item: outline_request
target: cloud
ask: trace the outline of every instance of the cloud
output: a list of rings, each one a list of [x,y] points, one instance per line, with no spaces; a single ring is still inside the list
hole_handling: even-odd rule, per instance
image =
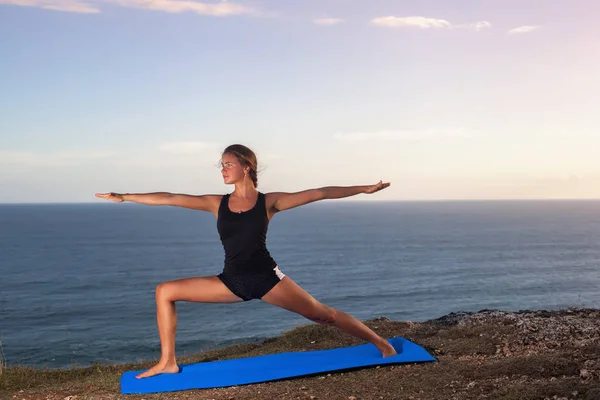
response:
[[[528,33],[536,30],[540,28],[542,26],[536,25],[537,26],[528,25],[524,25],[507,31],[507,35],[519,34],[524,33]]]
[[[190,12],[194,12],[201,15],[216,16],[226,16],[246,14],[254,12],[251,8],[239,4],[235,4],[224,1],[217,3],[206,3],[188,0],[116,0],[117,3],[124,7],[150,9],[155,10],[173,13]]]
[[[429,29],[444,29],[461,28],[472,29],[478,31],[485,28],[490,28],[491,24],[487,21],[479,21],[472,23],[455,25],[444,19],[438,19],[419,16],[400,17],[390,16],[373,18],[370,23],[374,25],[386,28],[406,28]]]
[[[159,146],[159,150],[165,152],[174,154],[187,155],[196,154],[205,150],[212,150],[221,148],[223,146],[221,144],[209,142],[191,141],[183,141],[179,142],[172,142],[164,143]]]
[[[470,24],[463,26],[469,28],[479,31],[483,29],[491,28],[491,23],[487,21],[478,21],[478,22]]]
[[[345,22],[343,19],[335,18],[322,18],[320,19],[313,19],[313,23],[319,25],[330,26],[339,24]]]
[[[84,2],[73,0],[0,0],[0,4],[14,5],[18,6],[33,7],[57,11],[80,13],[99,13],[100,10]]]
[[[190,0],[96,0],[95,3],[110,4],[116,4],[123,7],[132,8],[147,9],[172,13],[193,12],[200,15],[223,17],[228,16],[257,13],[254,9],[243,5],[230,3],[226,1],[222,1],[217,3],[208,3]],[[76,0],[0,0],[0,4],[34,7],[58,11],[81,13],[99,13],[101,10],[86,3]]]
[[[389,130],[369,132],[337,133],[333,135],[334,138],[341,141],[354,143],[359,142],[388,141],[417,141],[436,140],[450,138],[470,138],[479,136],[476,132],[459,129],[452,129],[436,130],[430,129],[428,130]]]
[[[426,18],[417,16],[413,17],[400,17],[388,16],[371,19],[371,23],[379,26],[391,28],[414,27],[424,29],[438,29],[451,27],[451,25],[448,21],[441,19]]]
[[[217,144],[198,142],[170,142],[153,149],[141,149],[129,150],[123,149],[117,152],[93,149],[64,152],[45,153],[41,152],[0,150],[0,171],[4,170],[15,171],[19,168],[31,168],[76,167],[91,163],[98,163],[120,167],[125,166],[132,166],[149,168],[187,166],[202,166],[203,164],[212,165],[219,156],[222,146]],[[208,151],[207,157],[197,157],[204,151]]]
[[[115,156],[115,153],[101,150],[88,150],[67,152],[51,153],[19,152],[0,150],[0,165],[7,164],[33,167],[48,166],[67,166],[80,164],[82,162],[93,160],[106,159]]]

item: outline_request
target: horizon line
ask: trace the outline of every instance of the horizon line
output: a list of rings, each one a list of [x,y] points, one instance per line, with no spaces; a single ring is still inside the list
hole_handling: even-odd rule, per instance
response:
[[[476,199],[466,198],[430,199],[399,199],[389,200],[391,199],[373,200],[339,199],[322,199],[325,200],[335,200],[349,202],[431,202],[469,202],[504,201],[508,202],[521,201],[600,201],[600,198],[575,198],[565,197],[563,198],[474,198]],[[111,204],[112,202],[91,201],[81,202],[37,202],[0,202],[0,206],[5,205],[80,205],[103,204]],[[144,205],[146,204],[131,202],[125,202],[128,204],[135,204]]]

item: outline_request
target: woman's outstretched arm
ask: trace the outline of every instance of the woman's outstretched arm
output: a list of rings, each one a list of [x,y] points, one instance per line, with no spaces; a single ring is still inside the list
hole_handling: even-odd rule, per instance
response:
[[[374,185],[354,186],[343,187],[339,186],[331,186],[315,189],[311,189],[294,193],[288,193],[278,192],[268,194],[274,198],[273,204],[273,208],[275,212],[281,211],[296,207],[316,201],[326,199],[335,199],[347,197],[362,193],[367,194],[374,193],[390,186],[390,182],[384,183],[381,181]]]
[[[149,205],[164,205],[175,206],[213,212],[218,205],[220,200],[221,195],[190,195],[165,192],[143,193],[140,194],[130,193],[123,194],[111,192],[110,193],[96,194],[97,197],[117,202],[123,202],[127,201],[132,202]]]
[[[390,184],[389,182],[385,183],[381,181],[374,185],[357,186],[343,187],[325,187],[318,189],[323,192],[323,199],[334,199],[347,197],[362,193],[367,194],[373,193],[388,187]]]

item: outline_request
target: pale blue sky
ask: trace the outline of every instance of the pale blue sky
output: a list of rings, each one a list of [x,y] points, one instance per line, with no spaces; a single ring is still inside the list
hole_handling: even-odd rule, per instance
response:
[[[230,143],[244,143],[256,151],[263,172],[259,176],[260,191],[293,191],[329,185],[356,185],[390,180],[393,186],[373,196],[358,195],[354,200],[472,199],[514,198],[600,198],[600,113],[594,112],[600,103],[600,24],[600,3],[589,1],[539,0],[401,1],[379,0],[251,1],[89,0],[0,0],[0,202],[95,202],[94,193],[165,191],[195,193],[227,193],[234,188],[224,185],[215,166],[221,150]]]

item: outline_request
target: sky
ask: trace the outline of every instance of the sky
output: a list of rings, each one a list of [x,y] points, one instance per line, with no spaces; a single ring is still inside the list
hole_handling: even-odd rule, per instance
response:
[[[259,191],[296,191],[327,186],[349,186],[391,182],[391,187],[375,194],[354,196],[352,200],[560,199],[600,199],[600,111],[600,58],[600,2],[576,0],[304,0],[209,1],[175,0],[0,0],[0,203],[101,202],[93,194],[108,191],[136,193],[163,191],[194,194],[229,193],[234,188],[223,183],[217,164],[222,150],[229,144],[242,143],[259,156]]]

